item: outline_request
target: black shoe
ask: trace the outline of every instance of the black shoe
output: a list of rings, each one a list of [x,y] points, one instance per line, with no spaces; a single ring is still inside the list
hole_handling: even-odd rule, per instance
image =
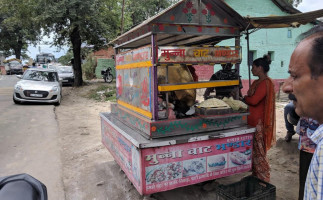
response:
[[[288,142],[290,142],[292,139],[292,137],[295,133],[295,131],[287,131],[287,133],[285,137],[285,141]]]

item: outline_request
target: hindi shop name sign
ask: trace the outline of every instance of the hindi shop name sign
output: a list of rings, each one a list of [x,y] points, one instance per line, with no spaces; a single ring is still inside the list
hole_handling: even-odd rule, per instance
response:
[[[249,171],[251,170],[252,148],[252,144],[253,134],[246,134],[243,135],[211,140],[188,143],[171,146],[145,149],[143,150],[144,172],[144,193],[153,193],[193,184],[238,173]]]
[[[241,58],[240,47],[237,48],[233,47],[159,47],[158,52],[158,63],[188,63],[186,64],[194,63],[229,63],[227,62],[234,63],[241,63]]]
[[[150,46],[146,47],[148,46],[141,48],[133,50],[128,51],[123,53],[118,54],[116,57],[116,65],[123,65],[127,64],[138,63],[148,61],[152,60],[151,59],[151,48]]]

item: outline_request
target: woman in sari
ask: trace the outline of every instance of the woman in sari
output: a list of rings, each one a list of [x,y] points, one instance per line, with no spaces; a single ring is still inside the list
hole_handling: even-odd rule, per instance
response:
[[[254,135],[253,146],[252,167],[253,175],[264,181],[269,182],[270,180],[270,168],[268,160],[266,156],[267,152],[276,141],[275,124],[275,97],[274,86],[273,81],[269,78],[267,74],[270,68],[269,66],[271,62],[270,57],[266,55],[262,58],[259,58],[253,61],[253,63],[251,71],[253,75],[259,78],[253,82],[247,93],[244,99],[249,106],[249,110],[250,114],[248,117],[248,124],[252,126],[256,127],[256,131]]]

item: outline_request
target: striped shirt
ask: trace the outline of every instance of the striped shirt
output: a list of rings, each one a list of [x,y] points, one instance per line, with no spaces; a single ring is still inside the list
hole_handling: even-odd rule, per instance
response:
[[[310,137],[310,138],[313,142],[317,144],[317,147],[312,158],[312,160],[309,168],[305,185],[304,200],[319,200],[323,199],[323,124],[316,129],[316,131]]]

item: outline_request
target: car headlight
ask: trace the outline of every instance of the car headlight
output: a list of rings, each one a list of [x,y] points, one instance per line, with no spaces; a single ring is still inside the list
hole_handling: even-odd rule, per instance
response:
[[[21,85],[15,85],[15,90],[19,90],[22,91],[23,90]]]
[[[54,86],[50,91],[50,92],[54,92],[55,90],[55,92],[58,91],[58,87],[56,86]]]

